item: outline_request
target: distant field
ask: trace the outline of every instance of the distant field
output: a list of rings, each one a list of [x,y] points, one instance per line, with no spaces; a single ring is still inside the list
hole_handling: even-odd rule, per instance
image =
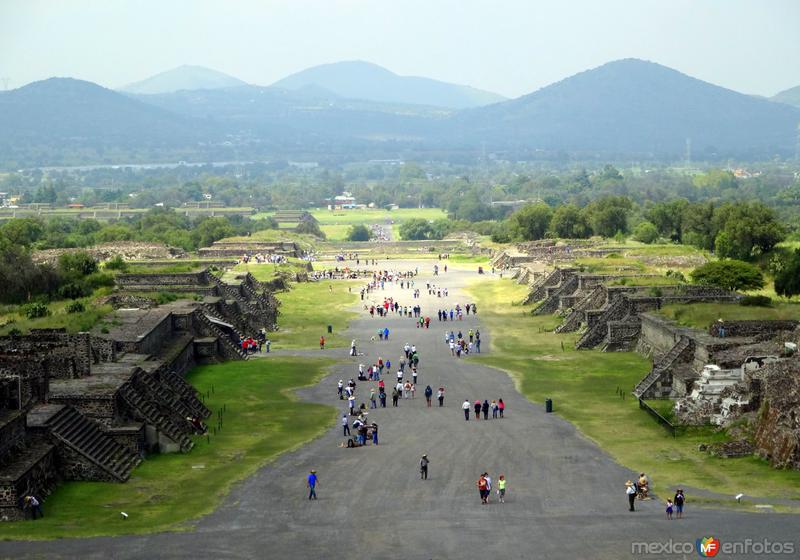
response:
[[[332,211],[325,209],[316,209],[309,212],[323,225],[329,225],[384,224],[393,221],[397,223],[413,218],[422,218],[428,220],[434,220],[448,217],[440,208],[403,208],[398,210],[373,209]]]

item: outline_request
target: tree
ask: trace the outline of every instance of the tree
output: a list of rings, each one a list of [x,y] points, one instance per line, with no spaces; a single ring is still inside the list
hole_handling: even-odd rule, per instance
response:
[[[97,262],[91,255],[84,251],[65,252],[58,258],[58,272],[68,279],[78,279],[98,271],[98,266]]]
[[[598,199],[589,204],[585,209],[585,213],[592,229],[595,234],[605,237],[612,237],[618,232],[626,233],[628,230],[627,220],[632,206],[632,202],[628,197],[610,195]]]
[[[775,290],[777,294],[789,298],[794,296],[800,294],[800,250],[796,250],[795,252],[782,259],[780,270],[775,274],[774,281]]]
[[[399,231],[400,235],[403,240],[420,240],[429,239],[432,231],[431,225],[427,220],[420,218],[413,218],[403,222],[400,226]]]
[[[512,229],[519,238],[529,241],[543,239],[548,229],[552,216],[552,209],[547,205],[542,203],[526,205],[510,216]]]
[[[632,237],[636,240],[646,244],[652,244],[659,238],[659,232],[656,226],[652,223],[648,221],[640,222],[634,229]]]
[[[681,220],[682,226],[682,240],[683,242],[705,250],[713,250],[716,235],[714,223],[715,208],[713,202],[703,202],[688,205],[684,209]]]
[[[749,260],[768,252],[778,243],[784,239],[785,233],[783,226],[777,221],[774,211],[760,202],[749,203],[731,203],[723,205],[714,213],[713,222],[717,232],[714,241],[715,251],[720,258],[733,258],[741,260]]]
[[[660,235],[667,237],[675,241],[681,241],[683,233],[683,220],[685,209],[689,204],[687,200],[683,199],[676,199],[658,203],[649,208],[645,214],[646,219],[655,225]]]
[[[714,169],[702,175],[695,176],[694,181],[695,186],[714,190],[735,189],[738,185],[738,181],[731,171],[726,170]]]
[[[579,207],[573,204],[565,204],[556,208],[551,219],[549,228],[558,238],[573,239],[580,239],[590,237],[591,231],[584,215]]]
[[[762,273],[755,265],[742,261],[730,259],[710,262],[695,269],[691,274],[692,281],[697,284],[722,288],[733,291],[758,289],[763,287],[765,282]]]
[[[369,241],[370,237],[371,237],[369,229],[365,226],[361,224],[351,226],[348,231],[346,237],[348,241]]]

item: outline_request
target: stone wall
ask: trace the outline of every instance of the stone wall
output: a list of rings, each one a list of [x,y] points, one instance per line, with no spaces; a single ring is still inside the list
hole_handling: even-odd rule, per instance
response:
[[[49,402],[55,404],[59,404],[70,405],[83,415],[95,421],[99,424],[110,427],[119,416],[119,410],[113,394],[95,395],[87,394],[65,395],[59,395],[51,394]]]
[[[0,521],[8,521],[21,520],[25,518],[26,512],[20,507],[22,499],[28,495],[33,495],[42,500],[49,494],[58,482],[55,448],[51,445],[37,445],[27,449],[18,457],[19,463],[19,468],[13,470],[10,476],[0,477]]]
[[[26,419],[25,414],[19,411],[10,412],[5,413],[5,418],[2,424],[0,424],[0,465],[7,463],[13,454],[24,446],[26,442]]]
[[[76,378],[89,375],[91,364],[93,360],[91,350],[91,336],[87,333],[68,334],[62,329],[34,329],[27,335],[16,335],[0,338],[0,354],[13,354],[35,358],[48,357],[47,367],[51,378]]]
[[[797,412],[800,408],[800,359],[796,358],[768,365],[761,369],[762,405],[756,429],[755,442],[759,454],[769,460],[772,467],[800,469],[800,417]]]
[[[117,443],[136,454],[143,457],[145,453],[145,426],[141,422],[129,425],[106,428],[105,433]]]
[[[205,270],[197,272],[191,273],[147,274],[123,274],[117,275],[115,281],[118,286],[131,289],[138,289],[144,286],[152,286],[154,285],[163,286],[166,291],[169,286],[203,286],[209,283],[209,272]]]
[[[57,463],[58,469],[65,480],[79,481],[119,482],[111,474],[96,465],[84,456],[66,445],[58,445],[57,452]]]

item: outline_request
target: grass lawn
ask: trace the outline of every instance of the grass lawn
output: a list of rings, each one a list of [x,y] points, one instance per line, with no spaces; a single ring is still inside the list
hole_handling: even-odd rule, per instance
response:
[[[342,224],[326,224],[320,226],[321,231],[326,234],[326,240],[338,242],[347,241],[346,237],[352,225]]]
[[[650,363],[638,354],[630,352],[603,353],[598,351],[578,351],[573,348],[578,333],[560,334],[539,331],[553,328],[560,321],[554,316],[530,316],[529,308],[516,305],[527,294],[528,288],[507,279],[491,282],[476,280],[469,289],[481,312],[483,322],[492,334],[492,354],[478,358],[488,365],[501,368],[511,374],[521,392],[532,401],[543,404],[546,397],[553,398],[555,412],[576,425],[581,432],[593,440],[621,464],[633,470],[647,472],[654,484],[655,490],[665,492],[679,484],[733,495],[744,490],[750,495],[800,499],[800,472],[773,469],[764,461],[755,458],[719,459],[698,451],[698,444],[724,440],[724,434],[716,434],[709,428],[688,429],[685,435],[674,439],[645,412],[639,409],[637,400],[630,396],[630,389],[650,370]],[[627,394],[624,400],[615,393],[619,387]]]
[[[52,315],[34,319],[29,319],[20,313],[18,307],[11,306],[5,313],[0,313],[0,336],[6,336],[13,328],[27,334],[31,329],[39,329],[64,328],[70,333],[85,332],[90,330],[104,317],[114,311],[111,305],[97,305],[90,299],[82,299],[86,307],[85,311],[77,313],[67,313],[65,308],[73,300],[61,300],[47,304]]]
[[[800,302],[775,302],[771,307],[742,306],[734,303],[698,303],[690,305],[667,305],[658,312],[684,326],[705,329],[712,323],[721,318],[726,321],[745,320],[770,320],[793,319],[800,320]]]
[[[35,522],[3,523],[0,537],[7,540],[95,536],[189,529],[191,520],[211,512],[229,491],[232,484],[248,476],[281,453],[301,445],[328,428],[336,416],[332,407],[298,402],[290,390],[315,382],[332,362],[323,359],[274,358],[196,367],[187,377],[200,392],[209,393],[206,401],[215,414],[208,422],[216,427],[216,411],[226,405],[222,430],[207,441],[205,436],[195,437],[196,446],[189,454],[150,455],[134,472],[126,484],[73,482],[60,486],[44,503],[45,517]],[[127,521],[121,520],[120,511],[130,514]]]
[[[281,303],[278,321],[279,331],[270,334],[273,349],[290,348],[307,348],[318,347],[320,335],[326,337],[326,347],[341,347],[350,344],[340,334],[356,314],[346,309],[359,299],[358,289],[364,282],[360,280],[347,281],[335,280],[328,282],[323,281],[292,284],[291,290],[275,294]],[[333,335],[328,335],[326,325],[333,325]]]
[[[328,225],[381,224],[391,221],[398,223],[411,218],[422,218],[430,221],[447,217],[446,212],[438,208],[402,208],[397,210],[375,209],[360,209],[331,211],[327,209],[315,209],[310,212],[319,222],[321,226]]]

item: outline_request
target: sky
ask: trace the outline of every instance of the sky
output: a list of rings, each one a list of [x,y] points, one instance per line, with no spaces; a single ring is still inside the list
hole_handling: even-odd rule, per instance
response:
[[[55,76],[70,76],[116,88],[183,64],[204,65],[255,84],[268,85],[292,73],[314,65],[345,60],[368,60],[399,74],[423,76],[493,91],[509,97],[520,96],[579,72],[617,59],[633,57],[657,62],[703,80],[746,93],[769,96],[800,84],[800,0],[224,0],[0,0],[0,90]]]

